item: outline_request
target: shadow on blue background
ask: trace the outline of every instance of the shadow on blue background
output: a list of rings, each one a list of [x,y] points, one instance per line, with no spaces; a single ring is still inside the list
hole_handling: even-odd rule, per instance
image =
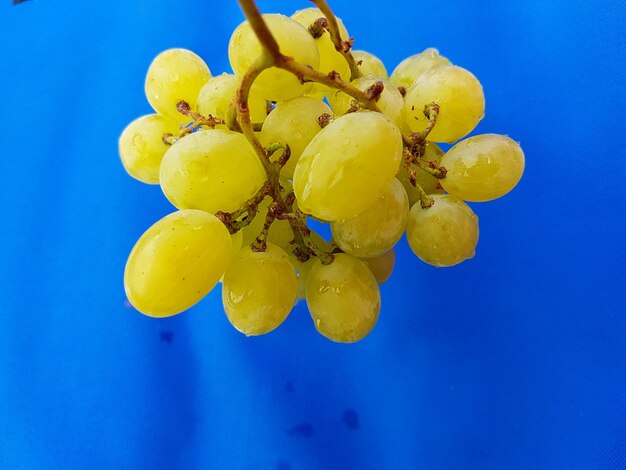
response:
[[[248,340],[229,326],[216,291],[190,312],[165,320],[149,319],[126,307],[121,277],[126,257],[139,234],[172,209],[157,187],[144,186],[125,175],[117,156],[117,137],[128,121],[151,111],[142,93],[146,66],[159,51],[176,45],[202,54],[214,73],[229,70],[226,49],[231,30],[243,19],[234,0],[208,2],[134,1],[89,2],[33,0],[16,7],[0,1],[0,198],[4,210],[0,225],[0,467],[10,469],[65,468],[374,469],[625,469],[626,463],[626,350],[625,145],[626,9],[620,1],[426,2],[332,2],[356,39],[356,48],[374,51],[391,69],[404,57],[431,46],[480,77],[487,95],[487,115],[475,132],[507,133],[524,145],[528,168],[517,190],[497,202],[473,205],[481,220],[481,238],[476,259],[443,271],[422,264],[401,244],[395,276],[383,288],[383,309],[377,329],[363,342],[350,346],[334,344],[317,335],[304,307],[300,305],[281,328],[267,336]],[[264,10],[290,13],[308,2],[261,1]]]

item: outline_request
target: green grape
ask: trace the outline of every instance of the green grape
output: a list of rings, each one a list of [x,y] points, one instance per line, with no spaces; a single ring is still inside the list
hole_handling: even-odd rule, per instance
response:
[[[393,249],[384,254],[373,258],[366,259],[362,259],[366,264],[376,279],[379,285],[381,285],[388,280],[395,266],[395,250]]]
[[[133,178],[148,184],[159,184],[159,170],[163,155],[171,147],[163,142],[163,134],[176,134],[180,128],[175,121],[168,117],[156,114],[141,116],[129,124],[124,130],[119,139],[119,153],[125,169]]]
[[[292,253],[290,253],[290,259],[293,265],[295,266],[298,273],[298,292],[297,299],[298,301],[304,299],[306,295],[306,283],[312,266],[317,262],[318,258],[312,256],[306,261],[301,261]],[[316,244],[316,246],[325,251],[329,251],[328,243],[318,234],[315,231],[311,230],[310,238],[312,242]]]
[[[361,112],[347,114],[336,119],[318,133],[304,151],[294,171],[294,190],[300,210],[321,220],[332,221],[351,218],[364,211],[378,199],[397,172],[402,158],[403,144],[401,135],[397,127],[386,117],[380,113],[372,112]]]
[[[369,258],[379,256],[389,251],[398,241],[404,232],[407,222],[409,210],[409,203],[407,194],[402,184],[396,178],[392,178],[382,195],[369,207],[365,211],[350,219],[332,222],[331,227],[333,238],[338,246],[347,253],[360,258]]]
[[[443,193],[443,190],[438,179],[424,171],[416,167],[416,181],[424,190],[428,194]],[[405,167],[402,165],[396,177],[402,183],[407,193],[409,201],[409,205],[411,206],[421,199],[418,189],[409,182],[409,175]],[[424,155],[421,157],[422,161],[440,163],[444,153],[437,144],[428,141]]]
[[[443,64],[448,65],[452,65],[448,59],[440,55],[436,48],[428,48],[422,52],[404,59],[393,71],[390,80],[395,86],[400,87],[410,88],[422,74],[433,66]]]
[[[180,209],[199,209],[212,213],[219,211],[232,212],[238,209],[257,192],[266,179],[265,171],[243,134],[220,129],[214,129],[197,132],[189,135],[173,145],[165,154],[160,169],[160,182],[164,193],[173,205]]]
[[[238,251],[243,245],[243,232],[244,231],[240,230],[239,231],[233,234],[231,234],[231,239],[232,243],[233,251],[234,252]]]
[[[165,216],[148,229],[138,240],[131,252],[126,265],[124,279],[126,294],[130,303],[143,314],[154,317],[165,317],[177,314],[193,306],[211,291],[224,272],[231,258],[232,246],[231,238],[227,229],[215,216],[199,210],[181,210]]]
[[[295,304],[297,292],[297,278],[295,270],[289,259],[288,255],[280,248],[268,242],[266,252],[254,252],[247,246],[238,251],[229,265],[224,276],[222,295],[223,304],[227,316],[232,325],[239,331],[248,336],[265,334],[277,328],[286,318]]]
[[[292,57],[300,63],[318,69],[320,58],[314,40],[307,30],[294,20],[285,16],[277,14],[267,14],[262,16],[274,36],[283,54]],[[311,87],[310,83],[302,84],[296,76],[287,71],[273,67],[262,72],[256,80],[252,88],[255,93],[264,99],[274,101],[282,101],[302,95],[308,92]],[[230,40],[228,53],[231,66],[237,76],[242,77],[250,67],[262,54],[262,47],[254,32],[247,21],[237,27]]]
[[[371,75],[388,79],[388,74],[383,62],[376,56],[366,51],[360,50],[353,50],[352,54],[358,65],[359,70],[364,76]]]
[[[442,64],[432,67],[422,74],[407,92],[404,99],[404,119],[406,124],[412,131],[417,132],[424,130],[428,123],[428,119],[423,113],[425,106],[435,102],[440,105],[440,111],[436,124],[427,138],[432,141],[452,143],[470,133],[484,116],[485,100],[481,84],[470,72],[460,67]]]
[[[261,143],[266,147],[275,142],[282,142],[289,145],[291,154],[287,164],[281,169],[281,177],[292,178],[295,167],[303,151],[316,134],[322,130],[317,118],[323,114],[332,114],[331,110],[325,103],[310,97],[298,97],[278,104],[268,116],[263,126],[260,136]],[[284,153],[282,149],[274,153],[272,160],[276,160]]]
[[[515,187],[521,178],[525,167],[525,159],[523,151],[518,143],[506,136],[494,134],[485,134],[471,137],[458,143],[446,153],[441,162],[447,170],[446,178],[441,181],[443,188],[450,193],[464,200],[478,202],[489,201],[505,195]]]
[[[455,265],[474,256],[479,235],[478,218],[467,204],[453,195],[447,194],[442,195],[436,194],[431,196],[435,202],[430,208],[422,208],[420,204],[414,204],[410,211],[407,229],[407,240],[412,250],[420,259],[429,264],[439,267],[446,267]]]
[[[377,103],[381,111],[395,123],[400,127],[402,124],[402,113],[404,102],[403,97],[395,86],[385,79],[372,76],[365,76],[352,81],[351,84],[360,90],[365,91],[379,80],[385,86]],[[341,91],[337,91],[329,95],[329,101],[335,115],[343,115],[349,110],[356,100],[349,95]]]
[[[291,243],[294,237],[289,221],[285,220],[274,220],[269,230],[268,234],[267,241],[278,246],[288,253],[291,253],[294,247]],[[269,206],[272,202],[271,197],[267,196],[261,202],[257,209],[257,213],[249,225],[242,231],[243,235],[242,244],[247,247],[256,239],[263,229]],[[280,183],[283,197],[292,190],[292,185],[290,181],[281,178]]]
[[[297,301],[301,300],[306,298],[306,288],[307,282],[311,269],[318,259],[314,257],[310,257],[306,262],[298,262],[296,266],[298,273],[298,282]],[[292,257],[292,263],[294,258]]]
[[[233,74],[223,74],[212,78],[201,89],[197,100],[199,113],[205,117],[209,115],[225,120],[227,116],[228,108],[236,93],[239,85],[239,81]],[[248,100],[251,121],[257,123],[262,123],[265,119],[267,115],[266,106],[266,101],[253,93],[250,93]],[[226,128],[225,124],[217,127]]]
[[[363,261],[346,254],[336,254],[333,263],[324,266],[319,260],[314,264],[308,277],[306,289],[306,300],[312,318],[318,332],[332,341],[344,343],[351,343],[361,340],[372,330],[378,319],[381,302],[380,293],[376,279]]]
[[[314,40],[319,53],[320,60],[318,70],[326,74],[332,71],[339,73],[340,77],[346,81],[350,81],[350,69],[348,63],[343,55],[337,51],[328,31],[324,31],[322,35]],[[312,7],[297,11],[291,17],[307,30],[317,19],[325,17],[318,8]],[[312,89],[312,93],[316,95],[321,94],[327,94],[333,90],[323,84],[314,83]],[[346,41],[349,37],[348,32],[340,18],[337,18],[341,38]]]
[[[232,253],[235,253],[240,250],[243,244],[243,232],[244,231],[240,230],[239,231],[231,235],[232,249]],[[224,278],[223,274],[219,281],[221,284],[223,281],[223,276]]]
[[[197,111],[197,97],[202,87],[207,83],[211,76],[209,68],[201,58],[189,50],[183,49],[169,49],[159,54],[150,65],[145,82],[145,94],[152,108],[158,113],[170,116],[178,122],[188,122],[189,119],[178,112],[177,105],[180,101],[186,101],[190,106],[192,111]]]

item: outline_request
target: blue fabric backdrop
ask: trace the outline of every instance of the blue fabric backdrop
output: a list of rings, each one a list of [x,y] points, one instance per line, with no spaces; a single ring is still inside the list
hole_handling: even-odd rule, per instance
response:
[[[394,278],[383,286],[383,308],[378,326],[366,340],[353,346],[333,344],[317,334],[302,304],[278,331],[250,340],[229,327],[216,291],[190,312],[163,321],[144,317],[125,305],[122,276],[125,259],[135,240],[149,225],[172,210],[158,188],[141,185],[125,174],[117,157],[117,137],[128,121],[150,111],[143,95],[143,78],[151,58],[166,47],[186,47],[201,53],[215,74],[229,69],[226,50],[231,30],[243,19],[234,0],[200,2],[35,0],[16,6],[0,1],[0,237],[0,468],[13,469],[434,469],[625,469],[626,463],[626,350],[625,145],[626,8],[622,1],[564,0],[395,2],[332,2],[356,39],[356,46],[377,53],[391,69],[404,57],[431,45],[481,78],[487,96],[487,115],[475,132],[507,133],[522,143],[528,157],[525,177],[515,191],[497,202],[473,205],[481,220],[481,239],[475,260],[441,271],[419,262],[402,242]],[[261,1],[262,9],[290,14],[307,1]]]

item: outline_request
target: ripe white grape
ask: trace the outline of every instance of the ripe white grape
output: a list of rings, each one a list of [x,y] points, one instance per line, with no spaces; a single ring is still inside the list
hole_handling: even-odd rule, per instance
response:
[[[225,311],[229,320],[237,330],[249,336],[265,334],[277,328],[286,318],[295,304],[297,292],[297,278],[294,266],[290,262],[289,256],[280,248],[268,242],[266,252],[253,252],[248,245],[237,252],[226,271],[223,282],[222,298]]]
[[[331,109],[323,102],[310,97],[298,97],[277,104],[275,108],[268,116],[262,128],[260,135],[261,143],[266,147],[275,142],[282,142],[289,145],[291,153],[288,161],[281,171],[281,177],[292,178],[295,167],[303,151],[310,142],[322,129],[318,121],[319,117],[324,114],[332,115]],[[285,152],[281,149],[272,156],[272,160],[278,159]]]
[[[197,111],[197,97],[202,87],[207,83],[211,76],[211,72],[205,62],[193,52],[185,49],[169,49],[159,54],[150,65],[145,82],[145,94],[150,104],[157,113],[170,116],[178,122],[184,123],[190,120],[177,111],[177,104],[181,101],[186,101],[190,106],[192,111]]]
[[[452,65],[448,59],[440,55],[436,48],[428,48],[422,52],[404,59],[393,71],[390,80],[398,87],[410,88],[422,74],[433,66],[442,64],[447,65]]]
[[[369,75],[356,79],[350,83],[360,90],[365,91],[370,87],[380,80],[383,84],[384,88],[377,103],[382,113],[389,117],[399,128],[402,124],[402,112],[404,104],[403,97],[395,86],[386,79]],[[349,95],[340,91],[336,91],[329,95],[329,101],[333,110],[336,115],[344,115],[351,107],[355,100]]]
[[[306,300],[312,318],[316,328],[322,335],[335,342],[350,343],[361,340],[372,330],[378,319],[381,304],[380,293],[376,279],[364,262],[347,254],[336,254],[334,261],[328,265],[323,265],[319,260],[314,264],[308,276],[306,291]]]
[[[280,14],[265,14],[263,18],[276,40],[282,53],[293,58],[300,63],[317,69],[320,61],[318,50],[310,33],[295,20]],[[311,87],[310,83],[302,84],[299,79],[287,71],[273,67],[262,72],[257,78],[251,90],[265,100],[282,101],[305,94]],[[250,67],[262,54],[262,46],[248,22],[246,20],[236,28],[230,40],[228,53],[231,66],[235,74],[239,77],[243,77]]]
[[[333,238],[338,246],[347,253],[360,258],[370,258],[379,256],[391,250],[401,237],[404,232],[407,223],[409,211],[409,203],[407,194],[402,184],[395,177],[390,182],[379,199],[364,211],[353,218],[332,222],[331,227]]]
[[[382,78],[389,79],[388,74],[383,62],[376,56],[366,51],[360,50],[353,50],[352,54],[358,66],[359,70],[364,76],[371,75]]]
[[[412,250],[420,259],[429,264],[439,267],[447,267],[455,265],[474,256],[479,235],[478,218],[467,204],[453,195],[447,194],[442,195],[436,194],[431,196],[435,203],[429,208],[422,208],[420,204],[414,204],[410,211],[407,229],[407,240]]]
[[[215,216],[199,210],[181,210],[173,213],[159,220],[144,233],[137,242],[131,252],[126,265],[124,277],[125,290],[129,301],[137,310],[146,315],[156,317],[165,317],[177,314],[193,306],[212,290],[224,272],[231,258],[232,242],[228,230]]]
[[[156,114],[151,114],[139,118],[130,123],[124,130],[119,140],[119,153],[123,164],[126,170],[130,175],[138,180],[148,184],[159,184],[159,169],[164,154],[171,147],[163,142],[163,134],[176,134],[179,129],[179,125],[169,117]]]
[[[233,74],[223,74],[211,78],[201,89],[197,100],[198,104],[198,112],[205,117],[211,116],[226,120],[229,106],[235,95],[239,85],[239,80]],[[266,106],[266,101],[254,93],[250,93],[248,100],[251,121],[257,123],[262,123],[265,119],[267,115]],[[218,127],[226,128],[224,124]]]
[[[465,136],[472,131],[484,116],[485,102],[482,86],[475,76],[465,69],[457,66],[442,64],[432,67],[422,74],[407,92],[404,98],[404,117],[405,123],[412,131],[417,132],[424,130],[428,124],[429,120],[423,113],[425,107],[435,102],[441,107],[436,124],[427,138],[432,141],[452,143]]]
[[[513,189],[521,178],[524,170],[525,162],[524,154],[519,144],[506,136],[494,134],[485,134],[471,137],[458,143],[446,153],[441,162],[448,171],[445,179],[440,181],[446,191],[464,200],[478,202],[488,201],[499,198]]]
[[[294,174],[294,191],[298,201],[299,208],[304,212],[322,220],[331,221],[347,219],[355,216],[364,211],[378,199],[398,170],[402,156],[403,148],[402,137],[397,127],[384,115],[374,112],[360,112],[347,114],[336,119],[318,133],[304,151],[296,167]]]
[[[350,68],[344,56],[339,52],[336,49],[328,31],[324,31],[322,35],[314,40],[319,53],[320,59],[318,70],[326,74],[332,71],[337,72],[343,80],[350,81]],[[319,18],[324,18],[324,16],[318,8],[312,7],[297,11],[291,17],[307,29]],[[310,93],[325,94],[334,91],[324,85],[315,82]],[[348,32],[340,18],[337,18],[341,38],[346,41],[349,37]]]
[[[379,285],[381,285],[388,280],[392,273],[395,263],[395,250],[393,249],[384,254],[373,258],[362,259],[367,265],[370,270],[374,275]]]
[[[232,212],[238,209],[259,190],[266,178],[265,172],[255,153],[242,134],[220,129],[211,129],[197,132],[189,135],[173,145],[165,154],[160,169],[160,182],[164,193],[173,205],[180,209],[199,209],[212,213],[219,211]]]

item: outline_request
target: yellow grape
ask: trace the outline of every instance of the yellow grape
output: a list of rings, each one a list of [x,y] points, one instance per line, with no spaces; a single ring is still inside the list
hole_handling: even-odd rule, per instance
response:
[[[407,240],[412,250],[420,259],[429,264],[439,267],[446,267],[455,265],[474,256],[479,235],[478,218],[467,204],[453,195],[447,194],[442,195],[436,194],[431,196],[435,203],[429,208],[422,208],[420,204],[414,204],[410,211],[407,229]]]
[[[126,294],[130,303],[140,312],[153,317],[165,317],[177,314],[193,306],[211,291],[224,272],[230,260],[232,249],[231,238],[227,229],[215,216],[199,210],[181,210],[165,216],[148,229],[138,240],[131,252],[126,265],[124,279]]]
[[[409,203],[407,194],[402,184],[396,178],[392,178],[380,198],[364,211],[353,218],[332,222],[331,227],[333,238],[338,246],[347,253],[360,258],[369,258],[379,256],[389,251],[398,241],[404,232],[407,222],[409,210]]]
[[[401,127],[402,121],[402,113],[404,102],[402,96],[396,87],[386,79],[372,76],[365,76],[352,81],[351,84],[360,90],[365,91],[379,80],[385,86],[377,103],[381,111],[397,125]],[[336,115],[343,115],[351,108],[352,104],[355,100],[349,95],[340,91],[337,91],[329,95],[329,101],[333,110]]]
[[[172,146],[164,156],[160,171],[160,182],[164,193],[173,205],[180,209],[199,209],[212,213],[219,211],[231,212],[238,209],[257,192],[266,179],[265,171],[243,134],[220,129],[213,129],[198,132],[188,135]]]
[[[159,184],[159,170],[163,155],[171,147],[163,142],[163,134],[176,134],[179,129],[179,125],[169,117],[156,114],[141,116],[129,124],[124,130],[119,139],[119,153],[123,164],[126,170],[131,176],[144,183]]]
[[[267,241],[278,246],[290,254],[294,247],[290,242],[294,239],[294,235],[288,220],[274,220],[269,230]],[[249,225],[242,230],[243,236],[242,245],[249,246],[258,236],[263,228],[269,205],[273,202],[270,197],[266,196],[258,206],[258,210],[256,215]],[[292,185],[290,181],[281,179],[280,182],[282,188],[281,192],[283,197],[292,190]]]
[[[482,86],[475,76],[465,69],[455,66],[442,64],[432,67],[422,74],[407,92],[404,98],[404,119],[406,124],[412,131],[417,132],[424,130],[428,123],[428,119],[423,113],[425,106],[435,102],[440,105],[440,110],[436,125],[427,138],[432,141],[452,143],[465,136],[472,131],[484,116],[485,102]]]
[[[428,48],[422,52],[404,59],[394,70],[390,78],[391,82],[398,87],[410,88],[422,74],[433,66],[442,64],[451,65],[451,63],[446,57],[439,55],[438,49]]]
[[[352,343],[361,340],[372,330],[378,319],[381,302],[380,293],[376,279],[364,262],[347,254],[336,254],[333,263],[324,266],[319,260],[314,264],[308,276],[306,291],[306,301],[315,326],[319,333],[335,342]]]
[[[287,164],[281,169],[281,177],[292,178],[295,167],[303,151],[316,134],[322,129],[317,119],[320,115],[327,114],[333,115],[331,109],[323,102],[310,97],[298,97],[277,104],[275,108],[268,116],[262,128],[260,135],[261,144],[266,147],[275,142],[282,142],[289,145],[291,154]],[[273,161],[283,155],[283,150],[279,150],[272,157]]]
[[[233,74],[224,74],[211,78],[203,87],[200,91],[198,98],[198,112],[205,117],[209,115],[225,120],[226,119],[229,106],[235,95],[239,85],[239,81]],[[257,123],[262,123],[265,119],[267,115],[266,108],[266,101],[254,93],[250,93],[248,100],[251,121]],[[224,124],[218,127],[226,128]]]
[[[265,334],[277,328],[286,318],[295,304],[297,291],[297,278],[295,270],[289,259],[288,255],[280,248],[268,242],[266,252],[254,252],[247,245],[238,251],[229,265],[224,276],[222,295],[223,303],[226,314],[232,325],[239,331],[249,336]]]
[[[525,163],[524,153],[517,142],[506,136],[494,134],[485,134],[471,137],[458,143],[446,153],[441,162],[448,171],[446,177],[441,182],[444,189],[455,196],[468,201],[481,202],[497,199],[510,191],[517,185],[523,174]]]
[[[379,285],[381,285],[388,280],[395,266],[395,250],[392,248],[389,252],[373,258],[362,259],[366,264],[376,279]]]
[[[353,50],[352,54],[358,65],[359,70],[364,76],[371,75],[388,79],[388,74],[383,62],[376,56],[366,51],[360,50]]]
[[[397,127],[386,117],[380,113],[372,112],[361,112],[347,114],[336,119],[318,133],[304,151],[296,167],[294,174],[294,190],[300,210],[321,220],[332,221],[345,219],[353,217],[364,211],[378,199],[398,171],[403,151],[403,144],[401,135]]]
[[[318,50],[312,37],[306,29],[293,19],[279,14],[266,14],[262,16],[274,36],[283,54],[292,57],[300,63],[317,69],[320,61]],[[262,72],[253,85],[252,90],[263,99],[275,101],[282,101],[305,94],[311,87],[310,83],[302,84],[298,78],[287,71],[273,67]],[[231,66],[237,76],[242,77],[250,67],[262,54],[262,47],[250,25],[247,21],[239,25],[234,32],[230,40],[228,53]]]
[[[424,190],[427,194],[444,193],[440,185],[440,180],[420,169],[416,167],[416,181]],[[408,173],[403,165],[400,169],[396,177],[402,183],[407,193],[409,200],[409,205],[411,206],[421,199],[418,190],[410,183]],[[429,141],[426,146],[426,150],[421,159],[426,162],[437,162],[439,165],[444,154],[438,145]]]
[[[159,54],[150,65],[145,82],[145,91],[147,99],[154,110],[161,114],[167,115],[173,118],[178,122],[188,122],[190,119],[177,112],[177,102],[184,101],[190,105],[192,111],[197,111],[197,97],[202,87],[207,83],[211,76],[210,70],[204,61],[194,53],[185,49],[169,49]]]
[[[318,258],[312,256],[306,261],[301,261],[291,252],[290,257],[291,262],[295,266],[298,273],[298,292],[297,299],[298,301],[304,299],[306,295],[306,283],[312,266],[317,262]],[[318,234],[315,231],[311,230],[310,238],[316,245],[316,246],[325,251],[328,251],[328,243]]]
[[[319,38],[315,38],[314,41],[319,53],[320,61],[318,70],[326,74],[332,71],[336,71],[346,81],[350,81],[350,69],[346,60],[342,54],[336,50],[331,38],[329,32],[325,31]],[[324,16],[318,8],[312,7],[297,11],[291,17],[308,30],[311,25],[318,19]],[[312,89],[312,93],[328,93],[332,90],[324,85],[315,83]],[[340,18],[337,18],[341,38],[346,41],[349,37],[348,32]]]

